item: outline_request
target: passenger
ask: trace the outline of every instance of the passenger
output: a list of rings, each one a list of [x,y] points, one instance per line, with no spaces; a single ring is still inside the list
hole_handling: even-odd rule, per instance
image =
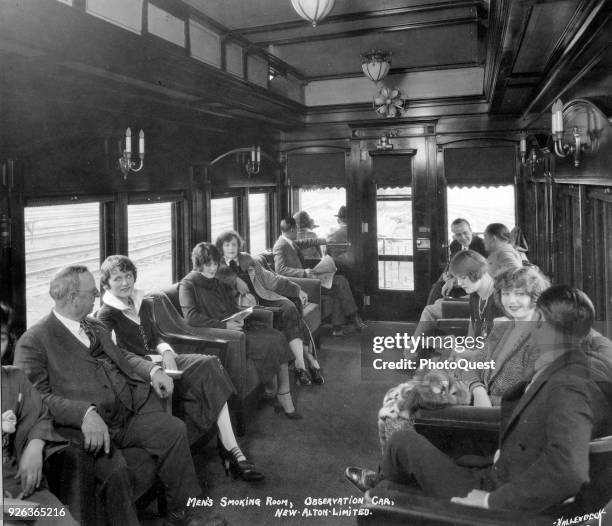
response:
[[[592,326],[595,313],[592,303],[584,293],[568,286],[560,285],[545,290],[539,298],[531,337],[539,350],[539,356],[534,365],[534,375],[530,382],[521,382],[505,394],[502,400],[500,445],[492,465],[479,469],[460,466],[412,429],[395,434],[388,443],[382,463],[382,479],[415,487],[429,496],[475,507],[517,511],[542,512],[576,495],[589,480],[589,440],[610,433],[610,404],[592,377],[583,348],[584,340]],[[358,468],[347,468],[345,476],[360,489],[367,490],[375,486],[379,478],[376,473]],[[378,496],[375,489],[369,493]]]
[[[43,471],[43,459],[65,448],[66,441],[54,431],[51,417],[39,394],[27,379],[21,370],[3,363],[1,374],[2,398],[2,457],[3,497],[36,502],[43,507],[57,510],[57,515],[39,519],[32,522],[37,526],[72,526],[77,524],[65,506],[46,488]],[[0,328],[1,332],[0,349],[3,362],[13,344],[9,341],[13,312],[9,306],[0,302]],[[4,501],[5,510],[10,505],[8,501]]]
[[[100,268],[100,283],[103,290],[102,305],[96,316],[115,335],[117,346],[142,357],[158,352],[161,356],[164,369],[183,371],[180,380],[175,384],[174,399],[180,406],[179,414],[186,423],[188,436],[192,445],[216,423],[219,434],[218,449],[227,474],[231,468],[232,473],[247,481],[261,480],[264,476],[246,458],[237,443],[230,419],[227,400],[236,391],[227,373],[216,356],[208,356],[204,354],[176,354],[170,345],[161,338],[153,318],[152,304],[144,300],[144,292],[134,287],[138,271],[133,262],[125,256],[116,255],[107,257]]]
[[[488,253],[489,274],[494,278],[512,266],[521,266],[523,263],[523,259],[520,253],[511,245],[511,236],[510,232],[506,226],[500,223],[492,223],[487,226],[484,233],[484,240],[485,248]]]
[[[498,298],[507,316],[495,319],[493,328],[482,350],[473,350],[472,361],[484,363],[493,360],[496,368],[487,370],[482,369],[465,371],[462,379],[467,382],[473,399],[473,405],[487,407],[500,405],[503,393],[512,388],[521,381],[531,378],[534,364],[539,355],[530,337],[532,325],[531,321],[536,308],[537,299],[550,285],[549,280],[537,270],[529,267],[508,270],[495,279],[496,300]]]
[[[286,339],[280,332],[271,328],[259,326],[247,319],[246,322],[233,320],[222,321],[239,311],[231,289],[215,277],[220,261],[220,254],[216,247],[210,243],[203,242],[195,246],[192,252],[193,270],[179,283],[179,299],[185,320],[190,326],[222,328],[245,332],[248,357],[254,362],[260,379],[266,386],[266,394],[269,399],[274,397],[274,390],[270,385],[278,378],[278,390],[275,396],[279,404],[274,407],[278,412],[282,411],[289,419],[301,419],[302,415],[295,410],[291,396],[287,362],[294,359]]]
[[[297,240],[297,229],[295,220],[290,217],[281,221],[281,235],[276,242],[273,248],[276,272],[282,275],[292,277],[314,277],[312,269],[304,268],[304,261],[299,250],[304,247],[326,244],[324,239],[315,239]],[[333,278],[331,289],[322,288],[322,293],[330,296],[332,300],[332,336],[344,336],[352,327],[344,327],[347,320],[352,320],[354,327],[359,330],[366,325],[361,319],[347,280],[344,276],[336,274]]]
[[[332,257],[341,272],[346,267],[350,267],[352,263],[348,249],[348,236],[347,213],[347,209],[344,205],[339,208],[338,213],[334,215],[337,219],[338,226],[330,232],[330,233],[327,237],[327,254]]]
[[[313,382],[319,385],[325,383],[318,362],[306,349],[303,342],[309,342],[309,333],[302,320],[301,314],[294,302],[286,298],[292,298],[300,307],[308,302],[308,295],[296,284],[286,278],[265,269],[248,254],[240,251],[243,246],[243,241],[237,232],[232,230],[221,233],[216,241],[216,247],[222,255],[217,273],[217,279],[231,287],[233,291],[241,295],[251,294],[257,298],[258,304],[280,308],[280,329],[288,341],[295,360],[296,379],[301,385],[310,386]],[[310,377],[306,370],[305,357],[309,360]]]
[[[503,312],[493,299],[494,283],[493,279],[488,272],[487,260],[477,252],[471,250],[463,251],[457,253],[449,264],[449,273],[456,277],[458,285],[463,288],[469,294],[470,318],[468,336],[486,338],[490,331],[495,317],[503,316]],[[435,330],[438,320],[442,318],[442,303],[439,299],[433,304],[425,307],[414,333],[414,336],[429,335]],[[519,268],[511,260],[509,268]]]
[[[453,240],[450,244],[450,257],[449,262],[460,250],[472,250],[479,253],[487,258],[483,240],[478,236],[473,235],[471,227],[468,221],[461,218],[456,218],[451,224],[451,229]],[[458,298],[466,295],[465,290],[457,286],[455,278],[449,274],[448,269],[449,265],[448,263],[445,270],[440,277],[431,287],[427,301],[427,305],[433,304],[438,299],[444,297],[451,297]]]
[[[297,230],[297,240],[318,238],[317,237],[316,233],[312,231],[313,228],[317,228],[319,227],[306,211],[298,211],[293,216],[296,222]],[[322,254],[319,246],[314,246],[310,247],[306,247],[299,250],[303,258],[312,260],[321,259]]]
[[[158,476],[166,488],[169,509],[166,525],[225,524],[224,519],[186,505],[188,498],[202,496],[190,451],[184,423],[166,412],[160,400],[169,396],[173,389],[173,382],[158,366],[133,354],[119,349],[112,341],[109,333],[101,322],[88,316],[99,293],[92,275],[85,266],[71,266],[58,271],[51,280],[50,294],[56,304],[51,313],[25,332],[17,342],[15,364],[24,370],[48,406],[60,433],[93,456],[94,476],[103,502],[107,521],[111,524],[138,525],[131,478],[135,475],[129,472],[121,450],[128,447],[138,447],[148,452],[156,463]]]

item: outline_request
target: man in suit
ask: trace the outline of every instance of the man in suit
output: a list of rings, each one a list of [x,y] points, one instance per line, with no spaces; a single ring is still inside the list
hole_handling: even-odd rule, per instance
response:
[[[299,249],[326,244],[326,240],[322,238],[317,238],[298,240],[296,221],[291,216],[282,220],[280,225],[281,233],[273,248],[275,269],[278,274],[291,277],[316,277],[312,269],[304,268],[304,262]],[[359,316],[358,310],[349,286],[348,282],[344,276],[336,274],[333,278],[331,289],[322,288],[322,293],[330,295],[332,302],[332,336],[344,336],[348,328],[343,328],[347,320],[351,320],[358,330],[366,326]]]
[[[450,245],[450,256],[449,261],[453,258],[455,254],[463,250],[473,250],[487,258],[483,240],[479,237],[473,235],[471,227],[468,221],[462,218],[457,218],[451,224],[451,229],[453,240]],[[457,286],[455,277],[448,274],[448,263],[440,277],[431,287],[427,302],[427,305],[431,305],[437,300],[446,296],[456,297],[466,296],[465,290]]]
[[[569,286],[557,285],[543,292],[538,301],[532,336],[539,352],[531,381],[521,383],[503,395],[501,411],[500,446],[490,467],[477,470],[460,466],[413,430],[396,433],[388,443],[383,459],[382,477],[393,482],[415,486],[430,496],[450,499],[455,503],[484,508],[541,512],[558,505],[577,494],[583,485],[589,481],[589,442],[594,438],[610,433],[612,404],[609,393],[609,378],[603,386],[593,380],[593,372],[589,367],[583,344],[592,326],[595,313],[592,303],[584,293]],[[374,486],[376,475],[369,471],[349,467],[345,475],[363,490]]]
[[[511,242],[512,238],[509,230],[504,224],[498,223],[492,223],[487,226],[484,233],[484,242],[488,255],[489,272],[494,278],[503,272],[503,269],[510,265],[521,266],[523,263],[523,258],[519,252],[513,247]]]
[[[51,281],[50,294],[56,304],[53,311],[23,334],[16,346],[15,364],[24,370],[47,404],[61,434],[94,456],[94,476],[105,506],[105,513],[109,524],[138,525],[130,477],[121,449],[131,447],[143,448],[156,462],[158,476],[165,486],[170,510],[166,525],[180,525],[224,524],[217,516],[208,521],[192,508],[187,510],[187,498],[200,496],[201,492],[190,452],[184,423],[166,412],[160,400],[172,394],[173,382],[159,367],[116,346],[101,323],[88,316],[99,293],[92,275],[85,266],[71,266],[60,270]]]

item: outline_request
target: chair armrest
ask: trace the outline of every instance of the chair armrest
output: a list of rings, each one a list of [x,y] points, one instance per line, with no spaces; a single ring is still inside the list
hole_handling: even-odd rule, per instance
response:
[[[270,309],[266,308],[258,308],[253,308],[253,313],[249,316],[252,320],[260,322],[266,324],[266,326],[273,327],[274,312]]]
[[[494,432],[498,434],[501,416],[501,412],[499,407],[477,407],[456,405],[433,410],[429,410],[421,409],[417,412],[415,420],[415,428],[436,428],[453,429]]]
[[[309,302],[314,303],[321,304],[321,284],[320,280],[313,278],[303,278],[289,277],[288,279],[293,282],[300,286],[301,289],[305,291],[308,295]]]
[[[409,490],[406,486],[404,491],[400,490],[400,485],[394,484],[381,488],[382,483],[369,493],[379,498],[387,497],[392,501],[393,505],[368,503],[364,505],[371,515],[358,522],[364,524],[400,524],[416,526],[515,526],[519,524],[528,524],[532,526],[549,525],[553,523],[552,517],[545,515],[540,515],[528,512],[515,512],[483,509],[451,503],[450,500],[431,498]]]

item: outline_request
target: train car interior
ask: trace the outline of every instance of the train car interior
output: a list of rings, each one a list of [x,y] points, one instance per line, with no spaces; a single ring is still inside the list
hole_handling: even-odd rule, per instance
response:
[[[529,270],[585,293],[594,307],[595,347],[606,364],[612,360],[612,219],[612,2],[603,0],[36,0],[0,1],[0,301],[12,308],[10,337],[16,341],[54,308],[48,285],[60,268],[85,265],[103,294],[100,266],[111,254],[127,255],[138,267],[137,286],[146,293],[157,332],[179,354],[199,343],[219,360],[235,386],[228,410],[241,447],[267,478],[255,484],[229,477],[217,455],[214,427],[190,447],[203,496],[231,524],[547,524],[593,512],[579,524],[612,524],[612,448],[594,442],[584,476],[592,480],[551,509],[483,510],[424,495],[414,496],[390,481],[370,503],[344,478],[346,466],[365,466],[382,473],[380,407],[390,388],[413,378],[405,359],[424,356],[399,337],[420,334],[432,287],[446,274],[460,236],[454,227],[467,224],[470,239],[481,237],[490,253],[491,225],[502,224],[513,234],[510,242]],[[286,231],[312,240],[289,283],[307,293],[309,299],[297,307],[304,333],[304,364],[314,382],[306,386],[297,363],[288,367],[293,401],[303,420],[281,418],[288,408],[265,404],[269,389],[249,357],[249,337],[222,324],[193,328],[181,295],[182,280],[193,270],[192,249],[201,242],[213,243],[227,230],[238,232],[257,269],[277,277]],[[500,439],[500,408],[470,408],[470,391],[464,405],[442,409],[422,406],[410,425],[444,451],[479,438],[479,451],[493,455]],[[86,457],[56,462],[50,484],[81,524],[107,525]],[[473,335],[476,315],[464,289],[463,298],[442,300],[432,333],[441,338]],[[168,519],[163,484],[155,481],[155,468],[142,461],[149,483],[138,503],[139,521],[146,525],[179,524]],[[329,285],[315,268],[322,257],[337,266]],[[263,315],[262,326],[281,328],[281,311]],[[611,402],[606,377],[596,381]],[[353,296],[356,308],[345,307],[341,295]]]

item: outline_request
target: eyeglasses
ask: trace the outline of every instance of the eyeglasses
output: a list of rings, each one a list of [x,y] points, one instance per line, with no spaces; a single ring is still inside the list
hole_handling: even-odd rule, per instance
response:
[[[81,291],[81,290],[74,291],[76,295],[77,294],[86,294],[94,297],[95,298],[100,297],[100,293],[97,288],[92,289],[94,290]]]

